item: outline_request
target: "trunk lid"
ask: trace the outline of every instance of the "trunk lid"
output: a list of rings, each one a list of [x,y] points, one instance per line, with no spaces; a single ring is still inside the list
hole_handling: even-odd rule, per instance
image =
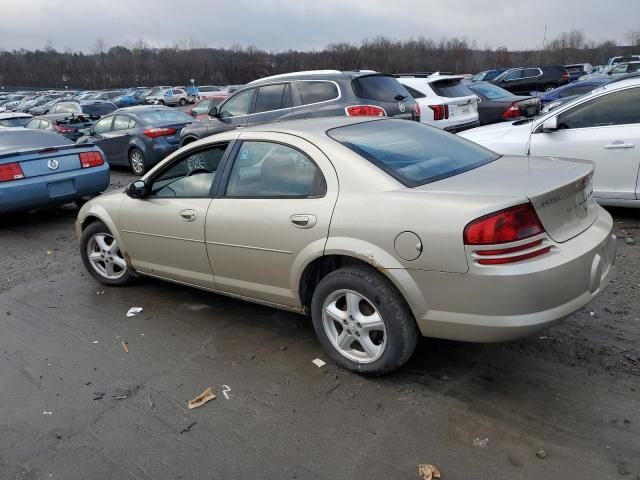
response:
[[[594,168],[593,163],[581,160],[539,157],[503,156],[493,162],[450,178],[422,186],[418,190],[437,191],[488,199],[504,198],[505,203],[504,208],[529,201],[533,206],[548,235],[556,242],[562,243],[576,236],[593,224],[597,217],[598,208],[593,198],[592,179]],[[491,208],[496,208],[497,202],[491,201]]]

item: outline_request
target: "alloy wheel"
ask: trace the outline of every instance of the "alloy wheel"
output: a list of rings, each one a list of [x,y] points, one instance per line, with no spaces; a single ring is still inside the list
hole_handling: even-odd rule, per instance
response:
[[[141,152],[133,150],[130,155],[131,167],[135,174],[140,175],[144,174],[144,158]]]
[[[384,321],[379,311],[368,298],[354,291],[345,289],[336,291],[329,295],[323,304],[322,315],[322,321],[326,335],[335,349],[343,356],[357,363],[370,363],[376,361],[384,352],[386,344],[387,335]]]
[[[104,233],[99,233],[91,237],[87,245],[87,256],[92,267],[98,274],[107,279],[116,280],[124,276],[127,272],[127,265],[116,241],[111,235]]]

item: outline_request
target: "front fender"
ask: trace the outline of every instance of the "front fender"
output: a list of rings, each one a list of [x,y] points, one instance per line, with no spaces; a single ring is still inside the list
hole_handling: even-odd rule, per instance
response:
[[[106,196],[102,196],[88,202],[80,209],[75,225],[77,238],[80,240],[82,233],[82,227],[87,221],[93,218],[105,224],[117,242],[120,249],[125,259],[129,262],[127,248],[120,235],[116,226],[120,203],[123,198],[116,198],[117,194],[111,194]],[[107,206],[103,205],[106,200]]]

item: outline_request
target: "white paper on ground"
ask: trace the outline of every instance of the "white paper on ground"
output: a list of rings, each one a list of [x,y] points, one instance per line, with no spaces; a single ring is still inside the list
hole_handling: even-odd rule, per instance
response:
[[[311,361],[319,368],[325,365],[326,365],[326,363],[320,359],[315,359]]]
[[[143,308],[141,307],[131,307],[127,312],[126,316],[129,317],[131,317],[143,311]]]

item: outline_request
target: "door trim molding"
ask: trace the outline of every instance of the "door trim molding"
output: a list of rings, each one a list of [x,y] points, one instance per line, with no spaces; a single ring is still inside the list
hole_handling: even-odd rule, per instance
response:
[[[206,243],[202,240],[192,239],[172,236],[156,234],[129,230],[121,230],[121,232],[126,233],[147,236],[163,238],[175,240],[185,241],[199,243]]]
[[[206,244],[221,246],[233,247],[240,248],[248,249],[252,250],[265,251],[277,253],[287,254],[291,255],[293,252],[290,251],[274,249],[259,247],[245,245],[235,244],[224,243],[220,242],[206,241]]]

